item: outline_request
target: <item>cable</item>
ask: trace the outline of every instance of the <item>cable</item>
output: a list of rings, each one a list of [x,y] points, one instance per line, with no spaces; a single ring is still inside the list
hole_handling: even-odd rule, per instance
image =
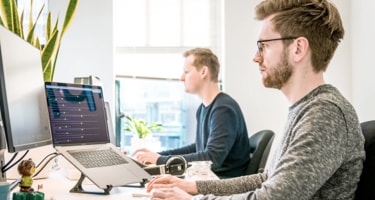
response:
[[[51,153],[44,157],[36,166],[36,167],[38,170],[36,173],[34,173],[33,177],[36,177],[47,165],[52,159],[60,155],[60,154],[57,153],[56,152],[52,153]],[[16,187],[21,180],[18,178],[11,183],[10,190],[11,191]],[[49,156],[54,156],[52,157],[46,161],[46,163],[39,169],[39,167]],[[26,153],[21,159],[5,170],[9,170],[9,168],[13,167],[16,163],[20,162],[22,158],[26,156]],[[13,160],[15,158],[12,158],[12,159]],[[16,156],[12,156],[14,157]]]
[[[15,162],[9,166],[10,167],[4,168],[2,169],[3,173],[7,171],[11,168],[17,164],[28,154],[29,150],[25,150],[27,151]],[[9,165],[9,163],[6,164]]]
[[[36,177],[47,165],[51,160],[60,155],[61,154],[56,153],[52,153],[48,155],[38,164],[38,166],[35,168],[38,168],[38,171],[35,173],[34,173],[33,177]],[[41,168],[39,168],[39,166],[47,157],[52,156],[50,155],[54,155],[53,157],[49,158]]]
[[[55,152],[51,153],[45,156],[36,166],[37,169],[44,161],[45,160],[50,156],[53,155],[55,156],[52,158],[54,158],[58,155],[60,155],[58,153]]]
[[[1,170],[3,171],[1,172],[5,172],[4,169],[15,159],[18,154],[18,152],[14,153],[10,160],[3,166]]]
[[[10,185],[10,191],[11,191],[19,184],[21,180],[19,179],[17,179],[13,181]]]

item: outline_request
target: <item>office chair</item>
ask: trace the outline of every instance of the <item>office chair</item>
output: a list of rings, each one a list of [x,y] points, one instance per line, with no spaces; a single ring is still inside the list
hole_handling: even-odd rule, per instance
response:
[[[258,172],[263,172],[266,163],[270,150],[274,136],[274,132],[270,130],[262,130],[257,132],[253,135],[249,137],[250,151],[250,161],[247,168],[246,175],[260,173]]]
[[[362,173],[358,185],[355,195],[355,200],[374,200],[375,198],[375,120],[370,121],[362,122],[361,125],[362,132],[365,138],[365,145],[366,159],[364,162]]]

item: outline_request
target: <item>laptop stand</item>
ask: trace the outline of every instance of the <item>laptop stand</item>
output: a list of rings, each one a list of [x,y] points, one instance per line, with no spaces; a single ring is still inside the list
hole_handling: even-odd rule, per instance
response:
[[[111,189],[112,189],[112,185],[107,185],[107,188],[103,190],[105,191],[103,192],[91,191],[87,191],[83,189],[82,184],[83,181],[86,177],[82,172],[81,175],[75,186],[70,190],[70,192],[75,193],[80,193],[97,194],[101,194],[108,195]]]
[[[104,192],[92,191],[87,191],[83,189],[82,184],[83,181],[86,177],[82,172],[81,175],[75,186],[70,190],[70,192],[75,193],[79,193],[96,194],[101,194],[108,195],[113,187],[112,185],[107,185],[107,187],[108,188],[104,189]],[[149,181],[147,179],[143,179],[139,186],[135,185],[126,185],[123,187],[135,187],[144,188],[146,183]]]
[[[148,179],[143,179],[142,182],[138,183],[141,185],[137,185],[131,184],[125,185],[122,187],[131,187],[140,188],[144,188],[146,184],[148,181]]]

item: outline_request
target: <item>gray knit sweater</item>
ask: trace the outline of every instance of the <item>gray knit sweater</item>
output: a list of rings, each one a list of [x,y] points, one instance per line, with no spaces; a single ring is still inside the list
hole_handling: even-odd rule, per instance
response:
[[[197,181],[198,193],[207,194],[203,199],[215,199],[219,200],[236,199],[270,199],[279,200],[284,199],[293,200],[316,199],[353,199],[365,157],[364,146],[364,140],[356,113],[348,101],[341,95],[337,89],[330,85],[321,85],[289,108],[289,113],[285,131],[282,137],[272,158],[268,170],[264,173],[224,180],[214,181]]]

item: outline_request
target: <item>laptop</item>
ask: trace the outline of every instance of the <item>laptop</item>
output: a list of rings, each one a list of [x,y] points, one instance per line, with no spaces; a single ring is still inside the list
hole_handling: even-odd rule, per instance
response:
[[[116,145],[115,136],[114,126],[112,118],[112,114],[111,114],[109,102],[105,101],[105,108],[107,119],[107,124],[108,130],[110,141],[113,145]]]
[[[137,183],[143,185],[152,178],[148,173],[134,162],[131,158],[126,156],[118,150],[111,140],[108,129],[112,124],[108,126],[109,112],[105,105],[103,93],[101,86],[68,83],[50,82],[46,82],[45,85],[51,128],[52,139],[55,150],[68,160],[74,166],[87,178],[98,187],[106,191],[113,187]],[[92,151],[109,151],[113,152],[122,159],[115,164],[113,162],[108,166],[99,166],[102,160],[94,162],[94,167],[87,163],[89,161],[81,161],[81,158],[76,158],[75,155],[83,153],[88,155],[83,156],[84,159],[90,157]],[[110,159],[112,162],[118,159]]]

